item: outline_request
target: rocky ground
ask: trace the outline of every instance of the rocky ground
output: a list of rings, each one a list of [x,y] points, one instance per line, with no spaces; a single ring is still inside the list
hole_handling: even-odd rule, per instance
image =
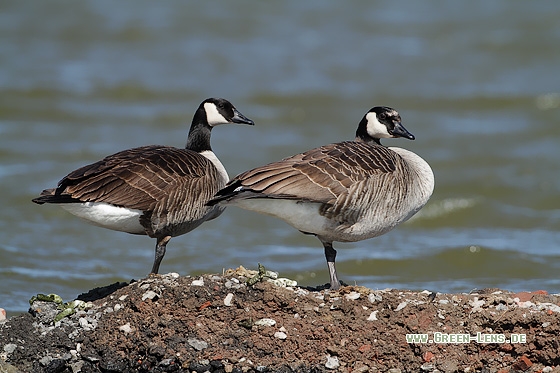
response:
[[[205,275],[201,277],[181,277],[177,274],[157,275],[139,281],[115,284],[80,295],[77,301],[65,303],[53,296],[37,296],[28,313],[0,322],[0,372],[327,372],[560,372],[560,297],[540,292],[514,294],[503,290],[489,289],[469,294],[442,294],[394,290],[375,290],[348,285],[339,291],[300,288],[285,280],[269,281],[273,274],[237,268],[222,275]],[[407,342],[407,334],[426,335],[431,342]]]

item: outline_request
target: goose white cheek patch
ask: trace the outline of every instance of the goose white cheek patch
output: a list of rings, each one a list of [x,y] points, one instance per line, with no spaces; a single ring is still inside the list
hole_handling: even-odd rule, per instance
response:
[[[387,127],[378,120],[376,113],[371,112],[366,115],[367,125],[367,131],[370,136],[374,138],[392,138],[387,129]]]
[[[224,117],[218,110],[214,103],[205,103],[204,106],[206,114],[208,124],[211,126],[228,123],[228,122]]]

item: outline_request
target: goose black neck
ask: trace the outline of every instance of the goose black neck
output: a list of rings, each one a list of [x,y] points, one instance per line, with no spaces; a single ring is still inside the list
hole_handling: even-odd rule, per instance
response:
[[[186,150],[187,149],[198,152],[199,153],[207,150],[212,151],[210,142],[211,134],[212,127],[207,123],[206,118],[206,114],[203,108],[199,107],[195,114],[190,128],[186,146]]]
[[[360,122],[356,131],[356,137],[355,141],[361,141],[367,143],[374,143],[380,145],[381,145],[380,140],[379,138],[376,138],[369,135],[367,131],[367,124],[368,122],[365,116],[364,116]]]

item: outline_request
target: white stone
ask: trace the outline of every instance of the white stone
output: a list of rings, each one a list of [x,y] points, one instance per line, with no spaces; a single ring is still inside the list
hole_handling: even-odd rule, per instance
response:
[[[469,303],[473,309],[473,310],[481,308],[485,303],[485,301],[483,300],[479,300],[478,297],[473,297],[473,298]]]
[[[382,301],[382,296],[378,294],[371,293],[369,294],[368,295],[368,299],[370,302],[371,303],[379,302]]]
[[[367,319],[367,321],[374,321],[378,320],[376,316],[379,311],[380,310],[376,310],[372,312],[371,312],[370,316]]]
[[[204,280],[201,276],[199,280],[193,280],[191,284],[191,286],[203,286],[204,284]]]
[[[148,299],[152,300],[158,297],[158,294],[155,292],[151,290],[145,292],[142,297],[142,301],[146,301],[144,300]]]
[[[82,318],[79,319],[79,323],[82,328],[86,329],[90,329],[91,326],[90,325],[87,319],[82,317]]]
[[[284,339],[288,338],[287,337],[286,333],[280,331],[276,331],[278,332],[275,332],[274,337],[280,339],[284,340]]]
[[[119,330],[125,332],[123,333],[127,334],[133,331],[134,329],[130,324],[130,322],[119,327]]]
[[[400,303],[395,310],[395,311],[399,311],[403,309],[407,306],[408,302],[406,301],[404,301]]]
[[[361,295],[359,294],[361,293],[353,291],[345,295],[345,299],[348,300],[355,300],[359,299]]]
[[[17,346],[16,344],[10,343],[11,344],[6,344],[4,347],[4,352],[8,353],[6,354],[10,354],[12,353],[16,350]]]
[[[335,356],[333,356],[327,355],[327,362],[325,363],[325,367],[332,370],[337,369],[340,365],[340,364],[337,357]]]
[[[297,281],[286,278],[279,278],[275,279],[269,279],[268,281],[273,283],[275,285],[281,287],[293,287],[297,286]]]
[[[232,293],[228,293],[224,299],[224,305],[229,307],[230,306],[232,305],[232,301],[234,294]]]
[[[254,325],[261,326],[274,326],[276,323],[277,322],[273,319],[269,318],[263,318],[254,322]]]

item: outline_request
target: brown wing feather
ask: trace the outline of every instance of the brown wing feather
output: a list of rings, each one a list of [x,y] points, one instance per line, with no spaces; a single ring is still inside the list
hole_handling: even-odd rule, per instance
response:
[[[366,179],[395,171],[397,162],[400,162],[400,157],[389,149],[379,145],[372,145],[361,142],[351,141],[323,146],[249,171],[236,176],[230,184],[242,185],[244,190],[255,192],[254,196],[301,199],[331,204],[342,195],[346,194],[353,185]]]
[[[208,159],[197,153],[189,150],[160,146],[147,146],[126,150],[109,156],[95,163],[83,167],[72,172],[60,181],[58,187],[51,193],[49,202],[66,202],[70,199],[83,202],[104,202],[124,207],[148,211],[153,209],[158,201],[163,201],[160,208],[165,209],[171,207],[165,205],[172,202],[174,193],[182,193],[198,183],[208,183],[208,178],[218,178],[217,171]],[[181,200],[191,204],[196,204],[196,198],[183,196]]]

